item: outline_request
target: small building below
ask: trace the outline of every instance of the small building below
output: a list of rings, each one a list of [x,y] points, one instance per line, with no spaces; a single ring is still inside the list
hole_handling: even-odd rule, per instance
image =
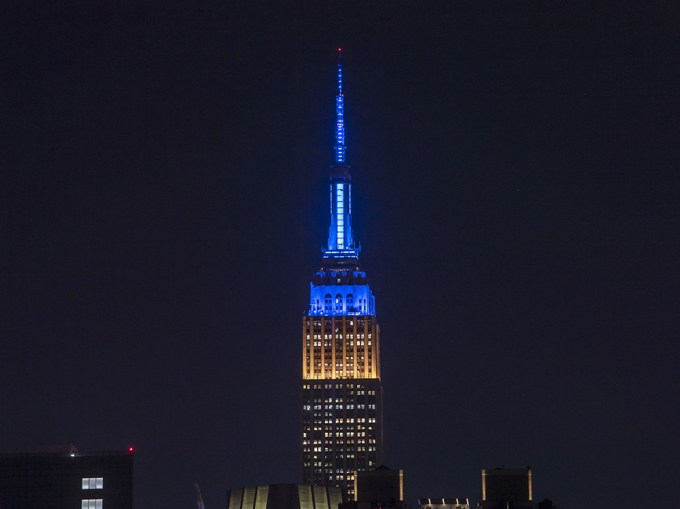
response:
[[[368,503],[375,507],[402,507],[404,500],[404,474],[403,470],[393,470],[383,464],[372,470],[356,472],[354,477],[355,479],[355,498],[358,503]]]
[[[482,505],[483,509],[505,509],[508,507],[515,509],[527,509],[533,507],[533,495],[532,476],[531,467],[524,469],[507,469],[503,468],[485,469],[482,470]]]
[[[133,509],[133,451],[95,452],[79,452],[74,446],[50,447],[49,452],[22,454],[0,455],[0,508],[7,509]]]

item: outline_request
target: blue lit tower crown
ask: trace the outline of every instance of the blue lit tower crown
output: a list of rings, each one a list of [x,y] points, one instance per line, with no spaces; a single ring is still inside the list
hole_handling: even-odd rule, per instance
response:
[[[339,50],[339,58],[337,74],[337,93],[335,101],[336,119],[334,157],[334,164],[331,169],[329,202],[330,206],[330,223],[327,248],[323,249],[323,265],[311,283],[309,315],[375,315],[375,300],[366,281],[365,272],[360,272],[359,259],[360,246],[355,242],[352,229],[352,188],[350,168],[346,163],[346,155],[344,115],[344,101],[341,50]]]
[[[322,250],[322,262],[311,283],[309,308],[303,319],[302,393],[303,397],[302,438],[304,482],[316,484],[333,484],[343,487],[351,500],[355,497],[354,472],[376,468],[382,460],[382,404],[379,353],[379,329],[375,315],[375,300],[359,262],[360,247],[355,241],[352,230],[352,189],[350,169],[346,162],[342,63],[339,58],[337,72],[336,119],[334,161],[330,174],[330,225],[327,247]]]

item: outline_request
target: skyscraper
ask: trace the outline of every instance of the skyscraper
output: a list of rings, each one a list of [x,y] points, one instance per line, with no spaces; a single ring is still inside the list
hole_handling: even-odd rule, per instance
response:
[[[379,355],[379,329],[375,314],[375,300],[359,261],[360,246],[354,239],[352,228],[352,189],[350,168],[346,163],[343,80],[341,54],[339,49],[338,54],[334,163],[330,172],[330,224],[327,248],[323,249],[321,265],[311,281],[309,307],[302,321],[302,437],[303,479],[305,483],[338,485],[343,488],[349,499],[354,499],[354,472],[375,468],[382,460],[382,397]]]

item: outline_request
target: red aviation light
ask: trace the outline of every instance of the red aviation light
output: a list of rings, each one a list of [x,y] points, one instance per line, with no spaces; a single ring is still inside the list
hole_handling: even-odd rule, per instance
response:
[[[128,452],[131,454],[135,453],[134,452],[134,448],[133,446],[129,446],[128,448]]]

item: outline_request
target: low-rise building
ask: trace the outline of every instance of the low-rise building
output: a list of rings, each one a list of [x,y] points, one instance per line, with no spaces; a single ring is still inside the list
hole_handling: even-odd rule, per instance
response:
[[[80,452],[73,446],[51,447],[45,452],[22,454],[0,455],[0,508],[7,509],[133,509],[133,450],[106,452]]]

